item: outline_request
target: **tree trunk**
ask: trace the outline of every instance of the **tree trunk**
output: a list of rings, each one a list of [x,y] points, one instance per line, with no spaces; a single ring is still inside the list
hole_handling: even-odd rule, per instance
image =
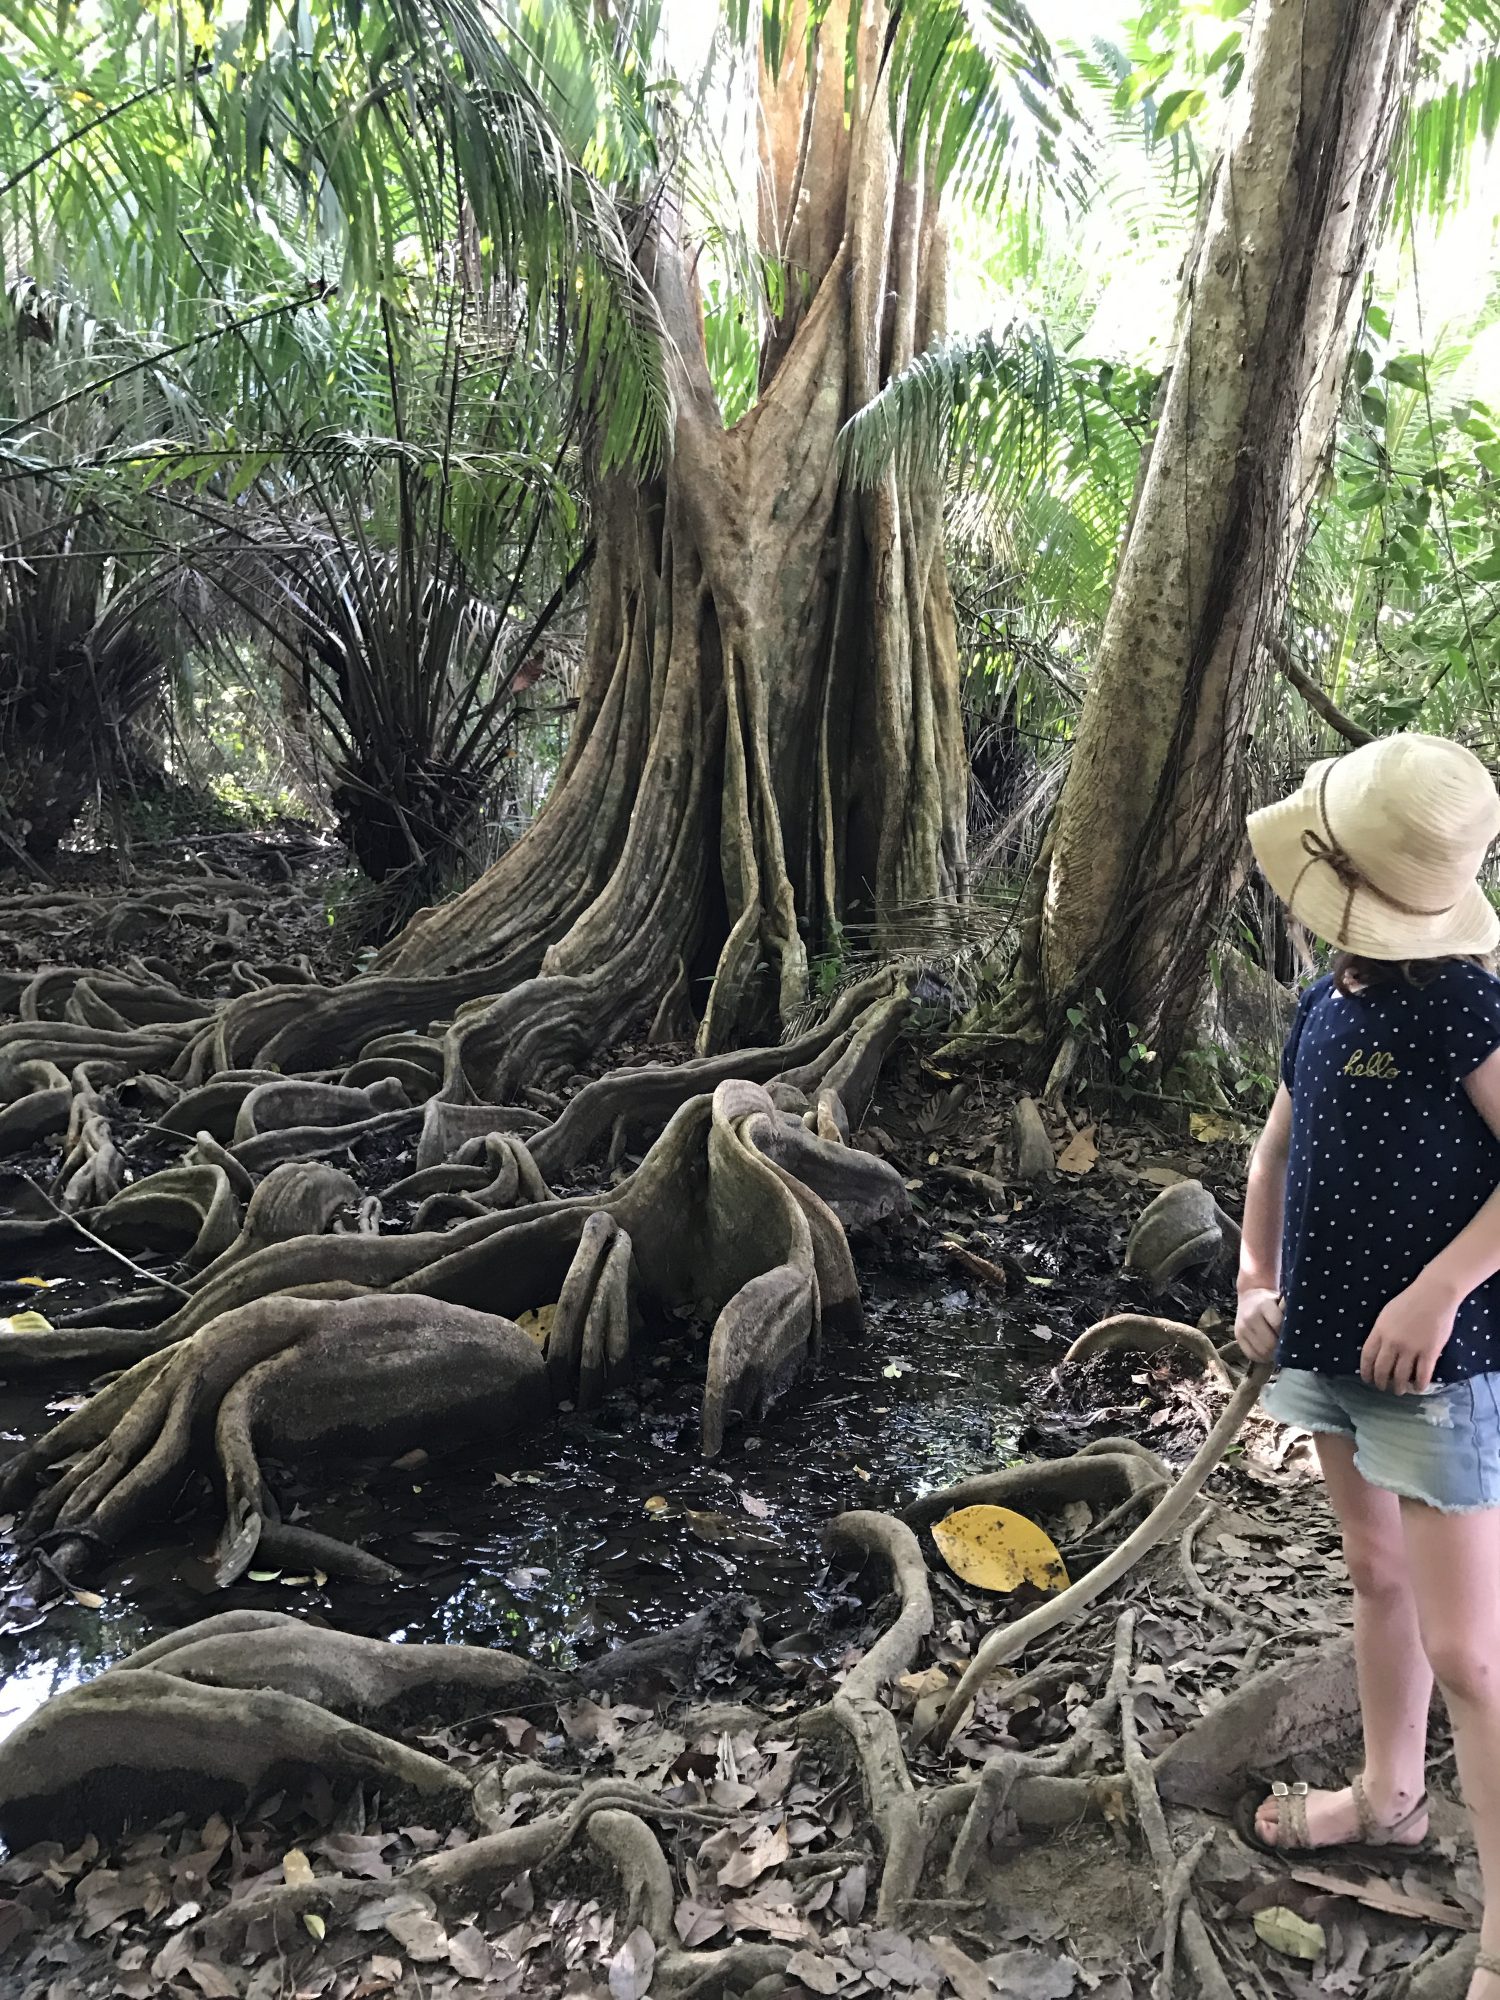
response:
[[[887,15],[876,5],[860,21],[853,104],[845,117],[846,7],[835,4],[820,28],[811,62],[799,27],[779,75],[761,74],[764,249],[788,262],[783,310],[767,323],[759,401],[731,430],[723,425],[705,359],[692,249],[670,204],[661,205],[642,260],[671,343],[675,417],[670,464],[656,478],[607,480],[598,495],[587,656],[573,741],[549,803],[532,832],[463,896],[419,916],[385,953],[382,969],[425,976],[495,966],[492,1030],[522,1038],[533,1057],[553,1065],[652,1017],[659,1035],[683,1034],[701,1004],[700,1049],[727,1047],[754,1025],[791,1015],[808,993],[808,950],[833,940],[851,911],[884,919],[906,906],[959,899],[966,889],[965,780],[954,626],[942,550],[941,495],[935,483],[857,490],[840,475],[837,440],[843,422],[941,331],[946,280],[933,185],[899,170],[880,58]]]
[[[1391,144],[1412,70],[1415,0],[1259,0],[1231,131],[1185,272],[1176,351],[1050,840],[1039,911],[1021,973],[1029,1024],[1054,1045],[1065,1034],[1067,1009],[1099,988],[1117,1020],[1135,1023],[1169,1062],[1183,1041],[1243,847],[1247,737],[1330,446],[1366,270],[1385,201]]]

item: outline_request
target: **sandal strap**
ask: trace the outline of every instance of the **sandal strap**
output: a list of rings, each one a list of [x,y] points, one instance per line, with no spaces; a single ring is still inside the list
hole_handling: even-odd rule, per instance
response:
[[[1370,1845],[1380,1846],[1392,1843],[1420,1815],[1428,1809],[1428,1796],[1425,1791],[1410,1809],[1395,1821],[1387,1824],[1377,1819],[1371,1806],[1361,1773],[1352,1780],[1351,1790],[1363,1838]]]
[[[1474,1969],[1478,1971],[1500,1974],[1500,1954],[1480,1949],[1475,1958]]]
[[[1311,1845],[1307,1815],[1308,1788],[1304,1783],[1294,1786],[1276,1789],[1274,1795],[1277,1801],[1276,1834],[1275,1846],[1280,1849],[1307,1850]]]

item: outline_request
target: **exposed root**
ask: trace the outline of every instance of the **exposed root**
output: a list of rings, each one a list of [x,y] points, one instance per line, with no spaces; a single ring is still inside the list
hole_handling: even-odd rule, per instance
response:
[[[955,1510],[975,1505],[1032,1506],[1058,1508],[1078,1499],[1093,1503],[1128,1499],[1159,1482],[1149,1460],[1130,1451],[1088,1450],[1064,1459],[1033,1461],[971,1477],[921,1497],[906,1509],[902,1517],[911,1528],[926,1528]]]
[[[1137,1529],[1099,1564],[1065,1590],[1010,1625],[989,1634],[962,1677],[934,1732],[934,1741],[945,1746],[968,1711],[980,1686],[997,1668],[1016,1657],[1047,1632],[1076,1617],[1129,1571],[1149,1550],[1174,1529],[1243,1426],[1270,1372],[1266,1366],[1253,1369],[1235,1392],[1193,1460]]]
[[[1168,1349],[1183,1352],[1197,1360],[1205,1372],[1226,1391],[1233,1391],[1236,1379],[1217,1348],[1199,1328],[1151,1315],[1127,1313],[1109,1317],[1087,1330],[1068,1348],[1061,1365],[1065,1367],[1107,1352],[1156,1352]]]
[[[377,1295],[341,1303],[301,1298],[268,1299],[225,1314],[176,1347],[141,1362],[3,1468],[0,1491],[20,1499],[49,1465],[64,1469],[32,1503],[21,1524],[21,1539],[57,1538],[50,1561],[67,1576],[99,1550],[118,1547],[159,1512],[177,1491],[204,1434],[212,1435],[228,1516],[218,1558],[219,1582],[230,1582],[250,1566],[264,1527],[260,1449],[300,1450],[315,1439],[337,1444],[408,1447],[439,1430],[482,1429],[496,1435],[536,1420],[551,1407],[543,1362],[533,1343],[509,1321],[430,1299]]]
[[[1357,1720],[1359,1709],[1351,1641],[1342,1637],[1324,1647],[1256,1674],[1184,1731],[1155,1761],[1156,1782],[1167,1800],[1222,1814],[1230,1811],[1254,1773],[1271,1769],[1341,1735]]]
[[[827,1545],[884,1557],[901,1597],[901,1609],[896,1621],[849,1673],[827,1707],[804,1718],[800,1727],[813,1733],[842,1733],[855,1755],[884,1855],[877,1907],[878,1920],[888,1923],[916,1894],[926,1860],[930,1829],[907,1766],[894,1717],[877,1698],[886,1685],[911,1665],[921,1640],[932,1629],[932,1602],[925,1563],[913,1532],[892,1517],[868,1511],[837,1516],[824,1531]]]
[[[1153,1288],[1161,1291],[1185,1270],[1215,1264],[1230,1265],[1239,1255],[1240,1229],[1198,1181],[1182,1181],[1165,1189],[1143,1210],[1128,1239],[1125,1262],[1126,1272],[1144,1277]]]
[[[643,1925],[659,1946],[671,1936],[676,1897],[670,1869],[654,1831],[635,1812],[609,1807],[594,1813],[586,1824],[589,1842],[619,1876],[624,1893],[623,1925],[627,1931]]]
[[[1131,1787],[1138,1822],[1144,1830],[1163,1897],[1170,1898],[1177,1871],[1177,1861],[1151,1765],[1141,1748],[1135,1716],[1133,1691],[1127,1683],[1120,1693],[1120,1713],[1125,1772]],[[1185,1896],[1177,1919],[1183,1948],[1193,1974],[1195,2000],[1236,2000],[1195,1903]],[[1129,1632],[1133,1635],[1133,1614],[1127,1613]]]
[[[131,1826],[146,1827],[179,1809],[189,1793],[197,1810],[241,1814],[256,1800],[293,1783],[304,1785],[317,1776],[339,1787],[374,1786],[447,1824],[466,1816],[471,1788],[467,1778],[441,1762],[292,1694],[249,1688],[204,1687],[149,1665],[128,1672],[112,1671],[49,1702],[0,1746],[0,1833],[14,1851],[44,1838],[110,1837]]]
[[[1193,1877],[1199,1864],[1215,1840],[1215,1831],[1209,1828],[1177,1860],[1163,1891],[1163,1953],[1161,1969],[1153,1985],[1153,2000],[1170,2000],[1174,1989],[1177,1945],[1185,1909],[1191,1901]]]
[[[792,1955],[789,1947],[743,1941],[712,1951],[663,1953],[656,1964],[652,1991],[664,2000],[722,2000],[722,1996],[746,1992],[762,1981],[781,1978]]]

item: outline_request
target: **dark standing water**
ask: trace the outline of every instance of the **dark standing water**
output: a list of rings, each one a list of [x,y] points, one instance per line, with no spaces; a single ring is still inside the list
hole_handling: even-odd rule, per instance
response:
[[[881,1285],[860,1342],[835,1344],[755,1431],[734,1434],[720,1460],[706,1463],[696,1451],[702,1356],[676,1344],[632,1389],[589,1417],[566,1413],[526,1437],[435,1453],[421,1466],[341,1459],[268,1470],[287,1513],[333,1534],[362,1541],[403,1569],[403,1581],[378,1588],[280,1575],[214,1591],[204,1562],[220,1523],[208,1486],[184,1495],[179,1526],[88,1579],[102,1606],[65,1603],[0,1633],[0,1735],[51,1696],[161,1633],[215,1612],[241,1607],[278,1608],[378,1637],[501,1646],[563,1665],[682,1619],[717,1596],[741,1591],[760,1600],[775,1631],[794,1632],[817,1610],[823,1565],[817,1535],[827,1516],[851,1507],[903,1505],[919,1492],[1012,1456],[1028,1421],[1026,1386],[1056,1353],[1044,1290],[1005,1306],[961,1288]],[[50,1387],[0,1393],[0,1450],[35,1435],[48,1419]]]

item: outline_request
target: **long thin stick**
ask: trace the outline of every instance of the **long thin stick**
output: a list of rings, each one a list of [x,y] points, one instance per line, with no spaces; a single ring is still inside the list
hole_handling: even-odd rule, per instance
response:
[[[1044,1634],[1076,1616],[1127,1573],[1133,1565],[1174,1528],[1238,1434],[1270,1374],[1270,1364],[1253,1367],[1236,1390],[1192,1461],[1133,1533],[1081,1579],[1013,1623],[989,1633],[963,1675],[933,1733],[932,1742],[941,1750],[964,1718],[984,1680]]]
[[[23,1174],[21,1178],[58,1217],[69,1223],[92,1244],[153,1285],[173,1291],[185,1301],[193,1296],[188,1290],[138,1264],[125,1254],[106,1242],[81,1222],[77,1216],[63,1209],[29,1175]]]

